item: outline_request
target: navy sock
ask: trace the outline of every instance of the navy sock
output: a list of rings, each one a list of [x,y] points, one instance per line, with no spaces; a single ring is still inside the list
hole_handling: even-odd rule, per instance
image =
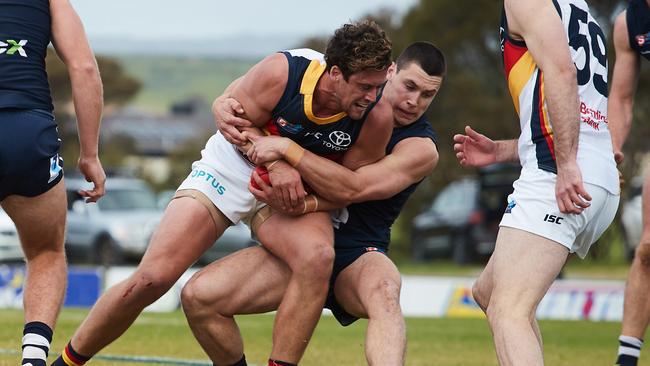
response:
[[[46,366],[46,360],[48,355],[53,333],[52,329],[47,324],[40,322],[31,322],[24,325],[22,344],[22,360],[21,365],[42,366]]]
[[[245,357],[245,355],[243,355],[241,359],[237,362],[231,365],[232,366],[248,366]]]
[[[269,359],[268,362],[268,366],[297,366],[297,364],[295,364],[287,362],[277,360]]]

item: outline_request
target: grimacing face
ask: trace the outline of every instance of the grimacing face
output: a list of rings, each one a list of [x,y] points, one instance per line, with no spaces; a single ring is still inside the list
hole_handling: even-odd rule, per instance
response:
[[[350,75],[347,82],[343,77],[338,68],[334,67],[334,73],[338,72],[338,76],[336,86],[336,95],[343,111],[345,111],[352,119],[360,119],[368,108],[371,103],[375,102],[378,93],[382,85],[386,82],[387,76],[387,70],[380,71],[372,70],[366,70]]]
[[[428,108],[439,90],[441,86],[443,78],[440,76],[433,76],[429,75],[416,63],[411,63],[391,76],[384,91],[385,97],[389,98],[393,108],[395,123],[399,126],[404,126],[414,122],[421,117]]]

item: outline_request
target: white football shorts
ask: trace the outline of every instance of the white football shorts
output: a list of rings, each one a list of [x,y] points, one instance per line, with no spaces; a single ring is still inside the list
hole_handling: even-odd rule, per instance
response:
[[[508,196],[508,205],[501,222],[500,226],[520,229],[541,236],[559,243],[568,248],[571,253],[577,253],[581,258],[585,257],[590,247],[603,233],[609,226],[615,217],[620,197],[609,192],[600,186],[584,183],[584,187],[592,197],[591,205],[580,214],[564,214],[559,211],[555,195],[556,175],[542,170],[523,170],[519,179],[514,182],[514,192]]]
[[[255,167],[243,157],[239,151],[223,137],[222,133],[218,132],[207,141],[205,148],[201,152],[201,159],[193,163],[191,172],[178,188],[178,190],[192,189],[200,191],[208,197],[219,210],[235,225],[242,220],[248,225],[255,212],[266,205],[257,201],[248,189],[251,175]]]

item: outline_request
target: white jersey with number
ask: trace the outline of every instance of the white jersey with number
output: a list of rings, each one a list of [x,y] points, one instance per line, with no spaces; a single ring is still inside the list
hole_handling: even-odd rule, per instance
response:
[[[615,195],[619,193],[618,175],[614,161],[607,117],[607,71],[606,40],[601,28],[589,12],[588,6],[584,0],[553,0],[553,4],[562,20],[567,36],[567,45],[557,45],[569,47],[572,59],[577,69],[577,79],[580,104],[580,128],[577,161],[580,167],[584,181],[604,188]],[[524,41],[512,39],[508,36],[507,18],[504,11],[500,30],[501,46],[508,85],[515,107],[520,119],[521,133],[518,143],[519,158],[524,171],[539,169],[557,174],[554,146],[553,123],[548,111],[545,95],[543,72],[539,69],[528,50]]]

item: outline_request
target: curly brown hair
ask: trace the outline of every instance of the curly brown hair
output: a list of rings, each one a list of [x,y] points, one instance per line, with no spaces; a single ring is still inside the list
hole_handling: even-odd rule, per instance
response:
[[[367,70],[372,70],[381,71],[387,69],[391,64],[392,60],[391,55],[392,49],[392,45],[385,33],[374,21],[367,20],[350,24],[346,24],[336,30],[333,36],[329,39],[325,53],[325,58],[328,72],[332,66],[337,66],[341,71],[346,82],[351,74]]]

